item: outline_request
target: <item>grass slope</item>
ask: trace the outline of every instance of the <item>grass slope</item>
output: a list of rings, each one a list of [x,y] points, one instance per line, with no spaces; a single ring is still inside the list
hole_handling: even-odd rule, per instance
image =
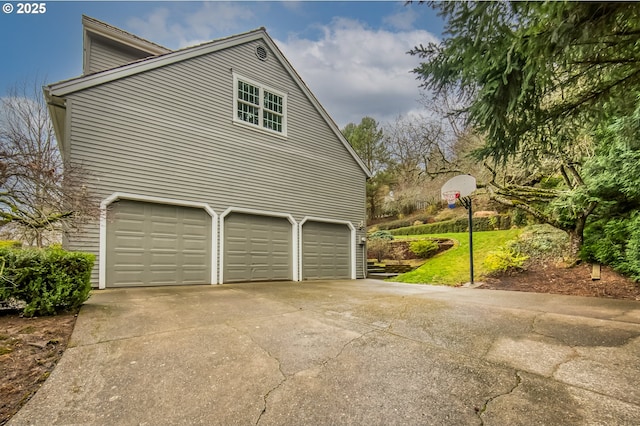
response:
[[[419,235],[409,236],[403,238],[419,239],[429,237],[440,237],[452,239],[456,242],[454,247],[428,260],[424,265],[413,271],[398,276],[390,281],[409,283],[441,284],[454,286],[470,281],[469,264],[469,248],[468,233],[446,233],[442,234]],[[474,259],[474,277],[476,281],[481,280],[487,273],[483,265],[483,260],[489,252],[503,245],[508,241],[516,239],[522,231],[521,229],[510,229],[512,230],[476,232],[473,233]]]

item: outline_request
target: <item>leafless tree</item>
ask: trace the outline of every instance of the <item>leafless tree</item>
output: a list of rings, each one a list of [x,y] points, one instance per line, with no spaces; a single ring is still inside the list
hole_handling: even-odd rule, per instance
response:
[[[93,205],[89,201],[87,192],[82,184],[82,169],[64,163],[57,145],[54,131],[41,90],[37,84],[25,84],[13,86],[5,97],[0,98],[0,226],[9,228],[14,232],[14,237],[32,245],[42,246],[47,243],[59,241],[61,233],[64,229],[93,214],[85,206]]]

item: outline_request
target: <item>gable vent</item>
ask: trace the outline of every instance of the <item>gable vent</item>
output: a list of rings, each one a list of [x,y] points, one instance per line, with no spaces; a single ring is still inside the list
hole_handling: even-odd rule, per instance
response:
[[[266,48],[263,46],[258,46],[256,49],[256,55],[260,60],[265,61],[267,60],[268,54]]]

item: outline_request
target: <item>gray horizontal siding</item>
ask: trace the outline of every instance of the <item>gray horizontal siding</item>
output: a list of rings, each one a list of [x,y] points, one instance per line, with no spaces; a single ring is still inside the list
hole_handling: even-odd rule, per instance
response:
[[[89,49],[88,56],[88,70],[85,70],[86,73],[92,73],[117,67],[151,55],[145,53],[117,47],[110,43],[97,38],[92,38]]]
[[[356,225],[365,219],[365,174],[302,92],[272,55],[265,63],[257,59],[253,43],[167,66],[70,95],[71,128],[70,137],[72,162],[81,163],[86,171],[92,193],[101,199],[117,191],[207,203],[220,214],[229,206],[289,213],[298,221],[307,216],[350,221]],[[284,139],[233,124],[232,71],[288,94],[288,137]],[[84,235],[68,239],[74,247],[97,253],[98,227],[89,227]],[[357,261],[358,275],[362,274],[361,262]]]

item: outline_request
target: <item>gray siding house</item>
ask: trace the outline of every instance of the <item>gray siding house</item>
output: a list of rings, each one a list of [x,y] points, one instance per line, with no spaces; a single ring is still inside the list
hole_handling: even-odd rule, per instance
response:
[[[100,217],[65,237],[65,247],[97,254],[92,283],[98,287],[210,284],[253,281],[363,278],[365,271],[365,187],[369,172],[339,130],[263,28],[184,49],[173,51],[91,18],[83,17],[84,39],[84,75],[46,86],[45,93],[63,157],[71,164],[80,164],[86,174],[86,187],[99,203]]]

